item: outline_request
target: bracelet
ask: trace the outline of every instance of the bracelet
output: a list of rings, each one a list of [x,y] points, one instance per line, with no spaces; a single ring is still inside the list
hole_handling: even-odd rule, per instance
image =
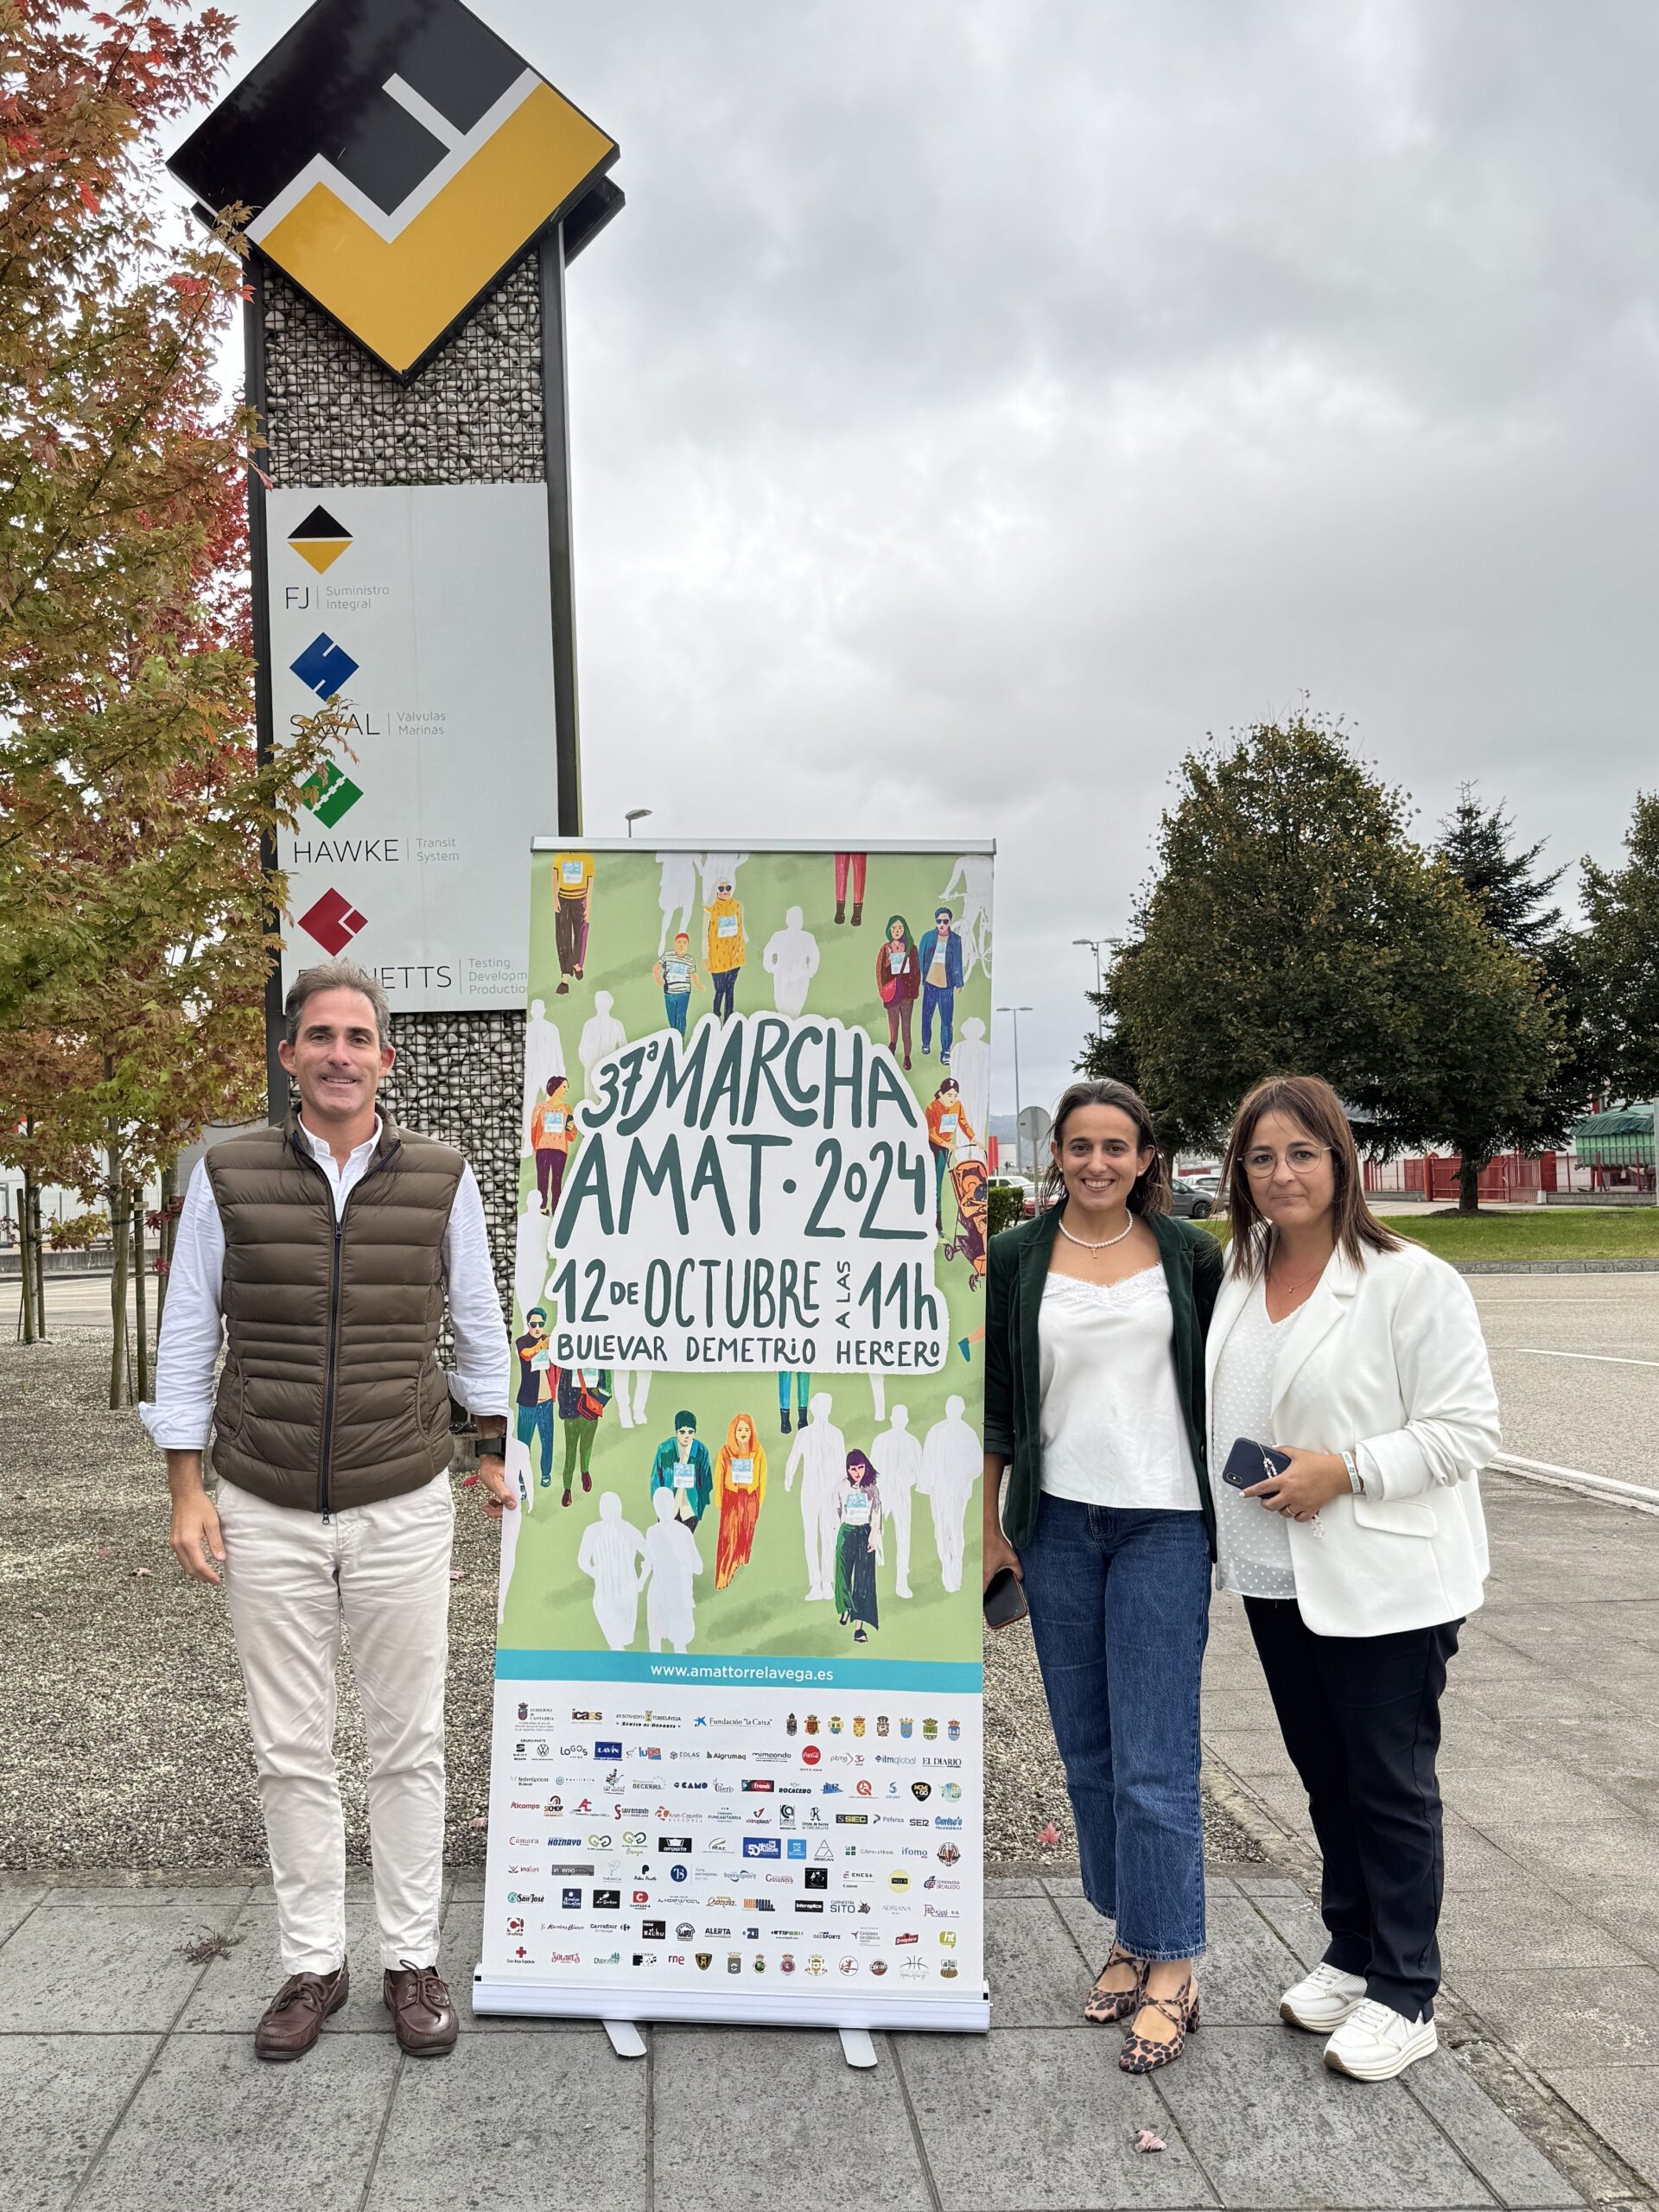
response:
[[[506,1440],[504,1433],[499,1434],[480,1435],[477,1441],[477,1453],[480,1458],[486,1456],[494,1456],[505,1460],[506,1450]]]
[[[1359,1471],[1356,1453],[1350,1450],[1344,1450],[1340,1454],[1347,1472],[1351,1492],[1357,1496],[1364,1496],[1364,1485]]]

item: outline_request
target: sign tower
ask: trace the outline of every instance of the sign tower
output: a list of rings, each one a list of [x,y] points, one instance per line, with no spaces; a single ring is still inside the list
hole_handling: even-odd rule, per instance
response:
[[[272,1118],[286,1111],[289,1084],[274,1055],[284,988],[299,969],[347,950],[386,986],[399,1061],[385,1094],[400,1119],[462,1147],[479,1171],[499,1278],[511,1268],[529,908],[518,857],[528,833],[582,831],[565,346],[565,270],[621,207],[615,143],[458,0],[317,0],[174,155],[169,166],[208,215],[247,207],[246,389],[266,442],[249,490],[259,747],[325,702],[345,715],[350,747],[307,787],[299,824],[270,843],[264,863],[288,871],[290,918],[266,1001]]]

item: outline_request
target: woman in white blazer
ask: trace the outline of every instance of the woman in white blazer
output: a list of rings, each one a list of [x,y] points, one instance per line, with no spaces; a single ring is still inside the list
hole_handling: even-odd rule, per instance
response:
[[[1239,1441],[1277,1447],[1289,1465],[1264,1481],[1216,1481],[1218,1587],[1242,1596],[1287,1746],[1304,1785],[1323,1859],[1322,1911],[1332,1938],[1322,1963],[1283,1996],[1282,2017],[1328,2037],[1325,2063],[1362,2080],[1386,2079],[1436,2048],[1437,1930],[1442,1890],[1442,1819],[1436,1772],[1440,1697],[1462,1618],[1481,1604],[1489,1558],[1477,1478],[1499,1442],[1497,1395],[1473,1298],[1452,1268],[1387,1230],[1365,1207],[1354,1141],[1336,1093],[1319,1078],[1289,1076],[1259,1084],[1238,1109],[1224,1167],[1232,1234],[1230,1264],[1205,1347],[1210,1465],[1222,1472]]]

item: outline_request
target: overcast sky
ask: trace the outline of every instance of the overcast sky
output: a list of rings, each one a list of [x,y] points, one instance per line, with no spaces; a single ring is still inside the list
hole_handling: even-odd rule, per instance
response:
[[[1179,756],[1211,731],[1313,706],[1344,718],[1433,827],[1470,778],[1559,860],[1615,859],[1638,783],[1654,783],[1656,529],[1659,16],[1649,0],[840,0],[833,6],[713,0],[478,0],[479,13],[620,142],[626,210],[573,269],[569,292],[587,828],[617,835],[626,806],[650,805],[661,836],[997,838],[997,1001],[1030,1003],[1020,1036],[1026,1101],[1062,1085],[1087,1022],[1093,957],[1071,940],[1122,931]],[[251,63],[302,12],[294,0],[246,0],[240,51]],[[1007,1033],[999,1037],[999,1109],[1014,1103]]]

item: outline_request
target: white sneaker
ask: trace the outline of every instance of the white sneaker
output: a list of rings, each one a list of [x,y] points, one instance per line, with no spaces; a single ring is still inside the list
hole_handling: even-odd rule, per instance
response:
[[[1363,1999],[1330,2038],[1323,2056],[1326,2068],[1361,2081],[1381,2081],[1397,2075],[1410,2064],[1436,2050],[1439,2040],[1433,2018],[1409,2020],[1377,2000]]]
[[[1320,1963],[1306,1978],[1285,1992],[1280,2003],[1281,2018],[1307,2031],[1328,2035],[1341,2024],[1365,1997],[1365,1980],[1326,1963]]]

